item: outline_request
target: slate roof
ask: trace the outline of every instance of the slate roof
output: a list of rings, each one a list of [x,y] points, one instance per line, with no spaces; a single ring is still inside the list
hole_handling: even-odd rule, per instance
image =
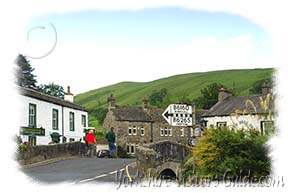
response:
[[[235,110],[239,110],[243,112],[244,109],[248,110],[246,114],[250,113],[253,114],[258,114],[265,113],[265,111],[261,108],[260,101],[259,97],[260,98],[261,96],[264,101],[266,99],[267,95],[254,95],[250,96],[230,97],[222,101],[217,102],[214,106],[205,113],[204,112],[203,117],[222,116],[228,116],[237,111]],[[269,101],[268,109],[271,109],[273,112],[273,106],[274,100],[270,98],[270,103]],[[246,104],[247,99],[248,100],[252,101],[256,108],[256,113],[252,106],[248,104],[246,106]]]
[[[144,111],[142,107],[123,106],[117,106],[113,109],[111,109],[113,113],[113,114],[116,118],[117,121],[129,121],[146,122],[152,122],[151,117]]]
[[[65,100],[57,98],[58,97],[51,96],[47,94],[45,94],[35,90],[27,88],[19,87],[18,89],[20,94],[24,96],[26,96],[40,100],[62,106],[67,107],[78,110],[85,111],[87,112],[88,111],[84,108],[80,106]]]
[[[148,111],[148,112],[150,116],[153,121],[154,122],[163,123],[167,123],[167,122],[162,115],[162,113],[163,113],[165,109],[159,108],[150,108]]]

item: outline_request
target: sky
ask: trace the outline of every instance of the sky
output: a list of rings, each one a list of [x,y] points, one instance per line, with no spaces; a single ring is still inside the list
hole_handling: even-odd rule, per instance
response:
[[[53,82],[61,85],[65,88],[69,85],[75,94],[124,81],[145,82],[178,74],[229,69],[258,68],[266,68],[275,67],[273,63],[273,45],[269,33],[263,28],[250,20],[239,15],[221,12],[201,11],[175,7],[148,8],[137,10],[87,10],[64,13],[53,13],[32,17],[26,26],[27,41],[24,45],[22,53],[32,57],[42,56],[53,48],[57,34],[57,43],[55,49],[47,56],[40,59],[30,59],[39,84]],[[53,30],[51,22],[56,30],[56,36]]]

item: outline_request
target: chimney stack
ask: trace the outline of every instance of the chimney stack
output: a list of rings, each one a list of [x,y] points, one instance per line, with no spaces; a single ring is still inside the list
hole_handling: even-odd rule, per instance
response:
[[[142,102],[142,107],[145,112],[148,108],[148,100],[145,96]]]
[[[222,86],[219,90],[218,97],[218,102],[221,101],[223,101],[231,96],[232,96],[232,94]]]
[[[271,88],[270,84],[268,80],[266,80],[262,86],[262,93],[263,95],[267,95],[267,94],[271,93]]]
[[[71,94],[70,86],[68,86],[67,89],[67,91],[64,96],[64,100],[68,101],[72,103],[74,103],[74,97],[72,93]]]
[[[109,98],[108,96],[108,106],[109,104],[108,109],[110,110],[115,108],[116,107],[115,102],[115,97],[114,99],[113,94],[111,94]]]

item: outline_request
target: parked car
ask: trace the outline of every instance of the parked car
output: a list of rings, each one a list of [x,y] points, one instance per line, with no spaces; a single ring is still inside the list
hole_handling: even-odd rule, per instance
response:
[[[99,150],[97,153],[97,157],[100,158],[110,158],[110,154],[109,150]]]

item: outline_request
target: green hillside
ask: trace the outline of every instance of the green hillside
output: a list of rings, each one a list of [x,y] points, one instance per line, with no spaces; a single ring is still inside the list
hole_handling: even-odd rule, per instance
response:
[[[107,98],[112,92],[116,100],[116,104],[121,105],[140,105],[144,97],[148,97],[153,91],[165,88],[168,90],[169,97],[171,97],[173,101],[177,102],[177,96],[182,94],[188,95],[189,98],[194,99],[200,96],[200,90],[208,85],[212,83],[219,83],[224,85],[229,88],[235,88],[235,89],[239,95],[248,95],[250,87],[258,80],[271,78],[273,73],[273,69],[250,69],[214,71],[199,73],[193,73],[177,75],[148,82],[123,82],[109,86],[100,88],[79,94],[75,97],[75,102],[89,110],[92,110],[98,108],[107,108]]]

